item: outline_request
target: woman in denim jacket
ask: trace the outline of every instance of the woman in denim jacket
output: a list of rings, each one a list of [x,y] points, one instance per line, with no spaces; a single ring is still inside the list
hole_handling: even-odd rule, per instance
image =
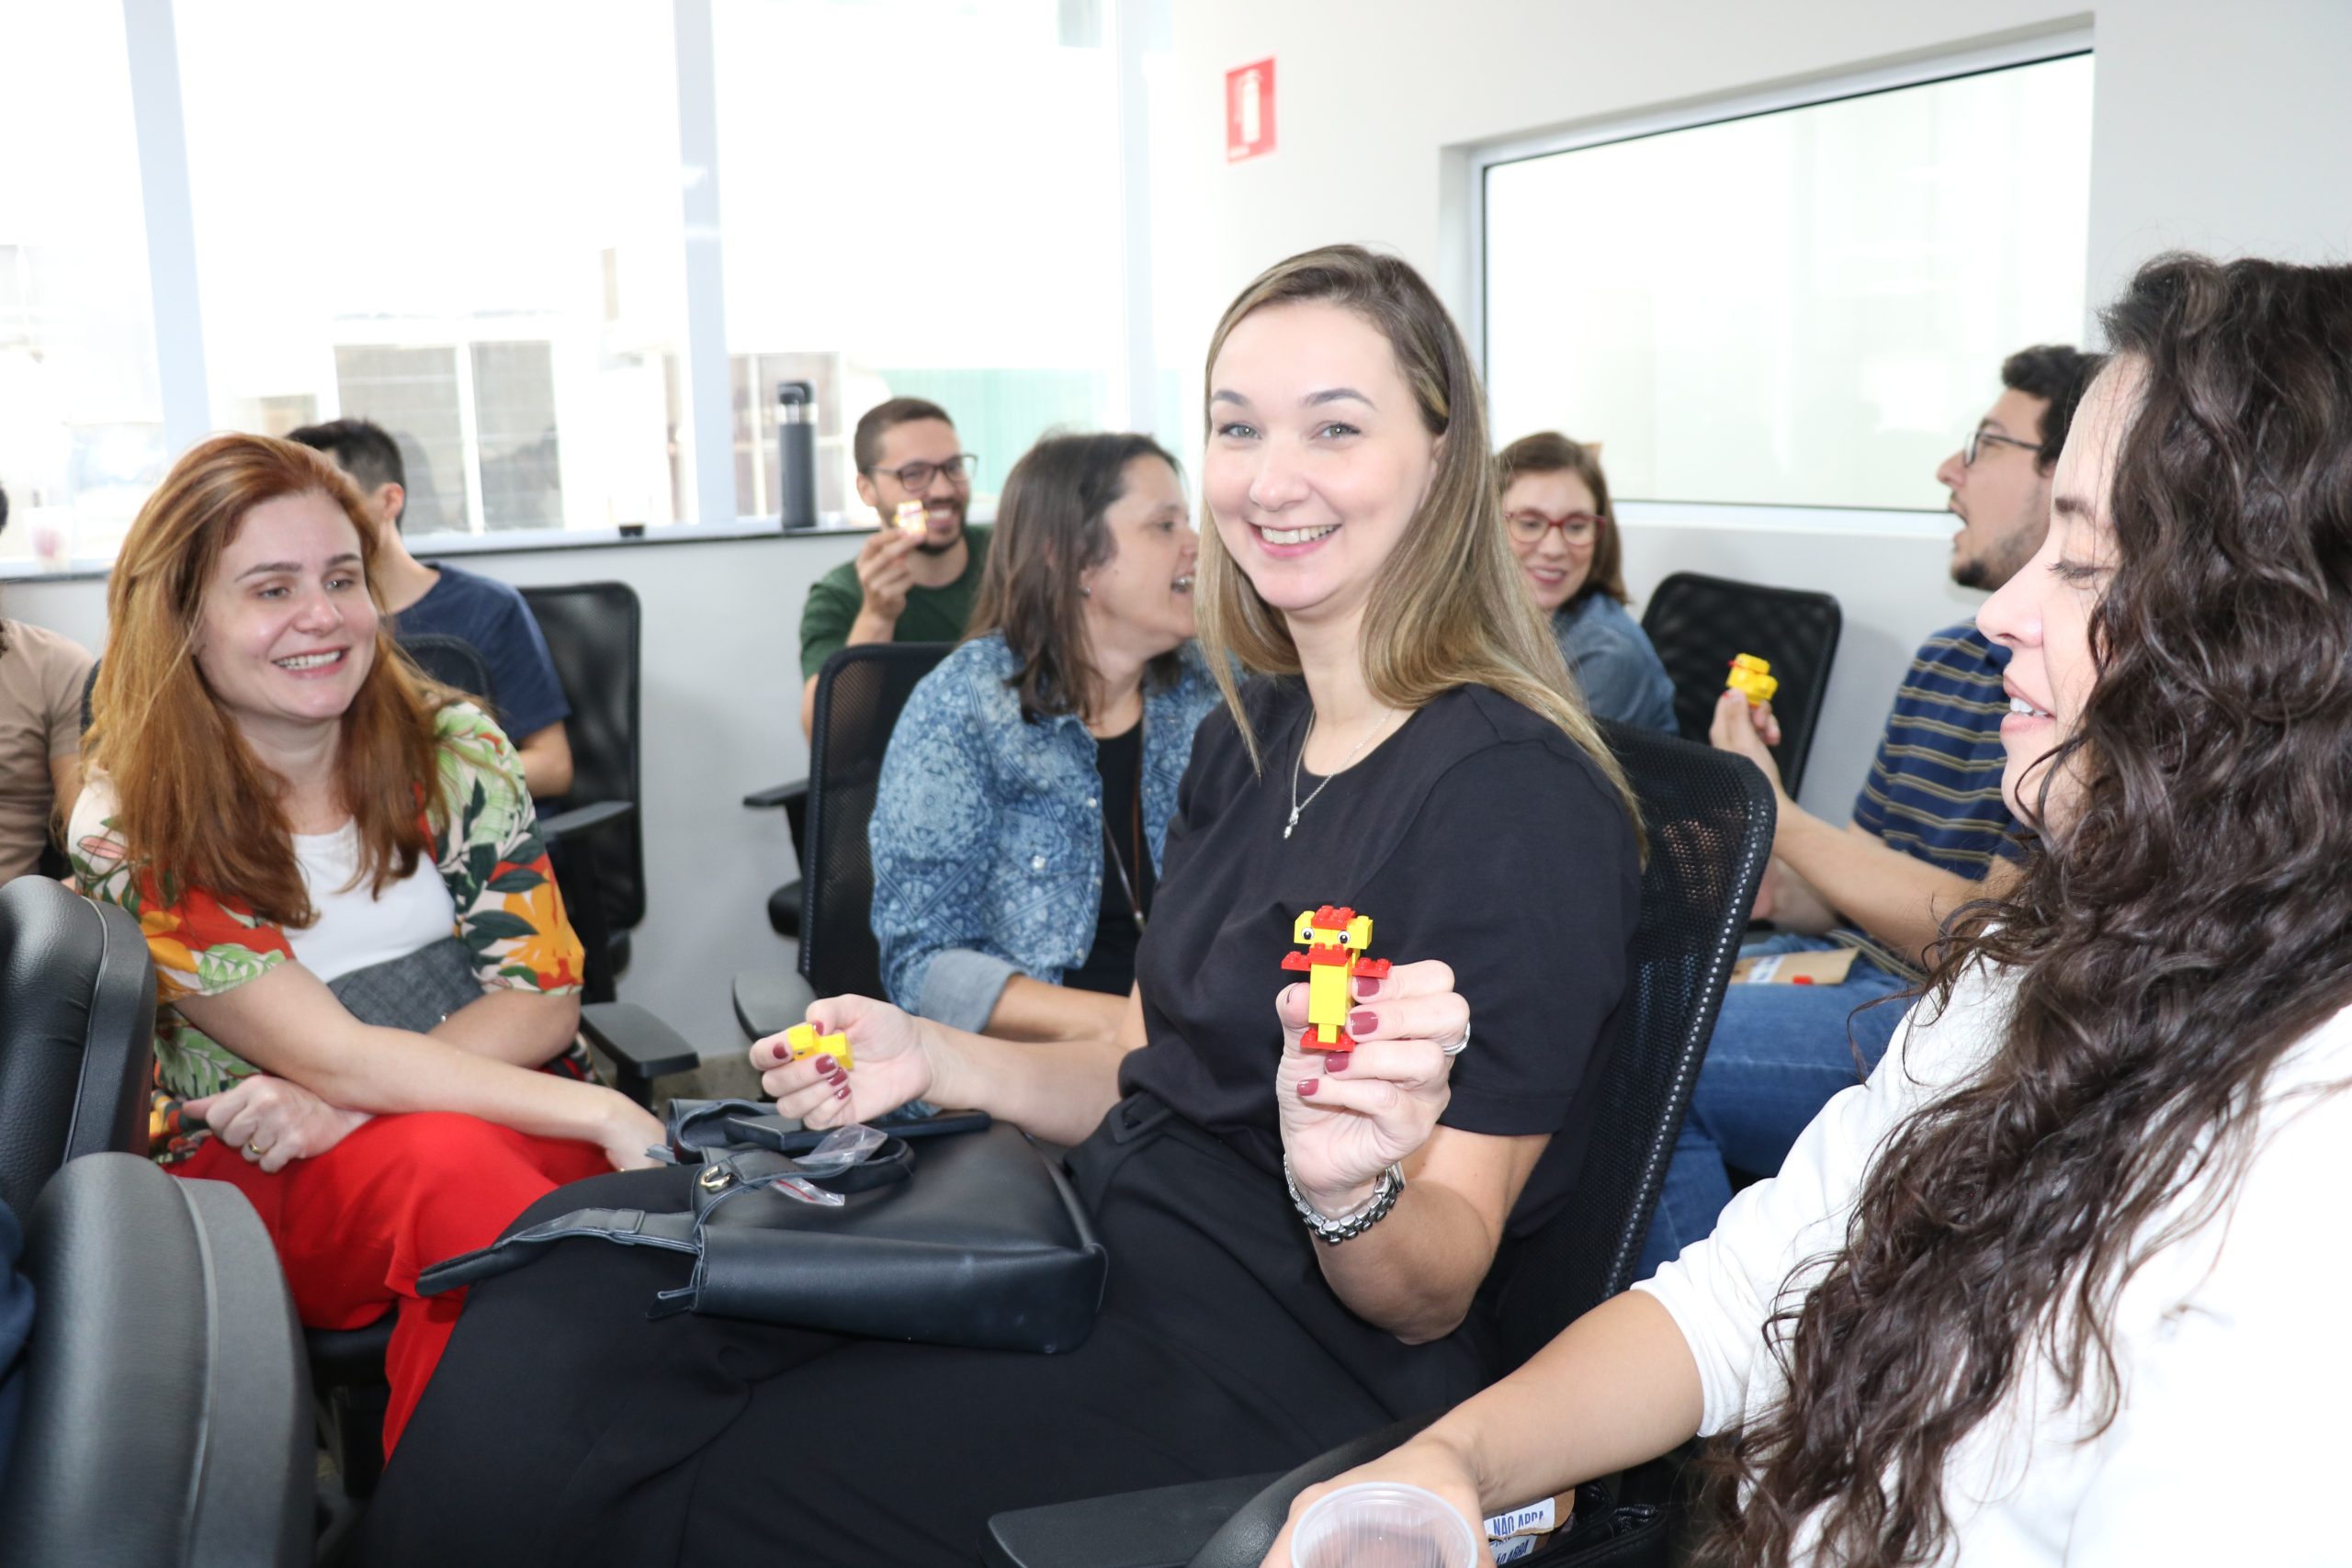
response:
[[[1172,457],[1139,434],[1049,436],[1030,451],[1009,476],[968,639],[918,685],[898,723],[884,764],[869,834],[876,879],[871,916],[889,998],[910,1011],[962,1029],[1030,1040],[1110,1036],[1124,1011],[1169,824],[1197,725],[1220,699],[1195,645],[1192,587],[1197,545]]]

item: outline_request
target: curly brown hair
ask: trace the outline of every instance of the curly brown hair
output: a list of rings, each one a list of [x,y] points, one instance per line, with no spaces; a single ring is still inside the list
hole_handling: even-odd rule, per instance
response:
[[[2149,1258],[2228,1211],[2253,1155],[2267,1074],[2295,1042],[2352,998],[2352,269],[2174,256],[2149,263],[2104,320],[2122,372],[2138,382],[2110,500],[2118,566],[2089,626],[2096,679],[2076,730],[2038,772],[2041,804],[2062,767],[2079,794],[2069,821],[2044,830],[2008,897],[1965,907],[1949,926],[1926,991],[1939,1007],[1972,966],[2004,969],[2016,980],[2003,1043],[1979,1076],[1899,1127],[1871,1167],[1843,1247],[1808,1296],[1790,1294],[1769,1329],[1788,1376],[1787,1397],[1714,1456],[1715,1499],[1724,1508],[1712,1556],[1736,1565],[1787,1564],[1804,1538],[1809,1562],[1925,1564],[1952,1543],[1941,1480],[1958,1445],[2039,1365],[2098,1433],[2114,1420],[2122,1394],[2112,1333],[2120,1292]]]

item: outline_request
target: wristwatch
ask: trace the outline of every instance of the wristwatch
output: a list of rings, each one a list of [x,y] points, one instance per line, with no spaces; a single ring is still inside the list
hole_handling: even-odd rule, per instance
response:
[[[1387,1215],[1397,1201],[1405,1184],[1401,1165],[1393,1163],[1379,1175],[1373,1197],[1351,1213],[1335,1218],[1320,1213],[1300,1194],[1286,1155],[1283,1166],[1287,1190],[1296,1210],[1316,1239],[1326,1245],[1338,1245],[1363,1234]]]

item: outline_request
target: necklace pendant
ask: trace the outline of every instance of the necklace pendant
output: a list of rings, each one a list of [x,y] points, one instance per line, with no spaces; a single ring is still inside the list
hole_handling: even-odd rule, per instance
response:
[[[1299,818],[1299,812],[1295,807],[1290,814],[1283,832],[1283,838],[1286,840],[1291,837]]]

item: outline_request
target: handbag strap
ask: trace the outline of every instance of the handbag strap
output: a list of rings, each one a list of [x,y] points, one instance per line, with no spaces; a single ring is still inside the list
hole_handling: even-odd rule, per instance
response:
[[[693,1208],[655,1213],[638,1209],[591,1208],[577,1210],[509,1235],[490,1246],[445,1259],[418,1274],[417,1293],[428,1297],[505,1273],[535,1260],[548,1244],[586,1236],[628,1246],[646,1246],[698,1256],[702,1253],[702,1224],[713,1207],[743,1194],[797,1180],[846,1195],[907,1180],[912,1170],[913,1151],[904,1139],[888,1138],[867,1158],[842,1169],[811,1171],[789,1156],[761,1151],[707,1163],[695,1179]]]
[[[576,1237],[594,1237],[627,1246],[645,1246],[687,1253],[700,1253],[700,1217],[693,1209],[651,1214],[643,1210],[591,1208],[575,1211],[505,1236],[491,1246],[446,1259],[424,1269],[418,1276],[416,1290],[421,1296],[435,1295],[511,1271],[533,1260],[547,1244]]]

